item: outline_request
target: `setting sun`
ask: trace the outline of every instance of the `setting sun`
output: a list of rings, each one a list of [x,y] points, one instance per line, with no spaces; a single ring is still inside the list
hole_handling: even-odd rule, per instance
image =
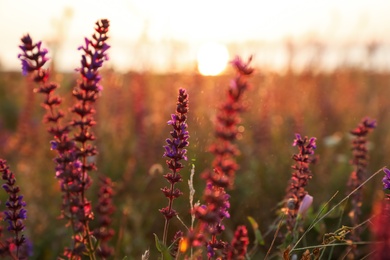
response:
[[[224,45],[212,42],[208,43],[204,43],[199,49],[197,56],[198,68],[199,71],[202,75],[213,76],[220,74],[225,68],[228,62],[229,56],[228,50]]]

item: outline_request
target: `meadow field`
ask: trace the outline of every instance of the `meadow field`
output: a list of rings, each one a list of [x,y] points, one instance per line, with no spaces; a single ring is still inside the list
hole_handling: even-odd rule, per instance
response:
[[[240,115],[235,143],[240,153],[235,157],[238,165],[233,186],[225,190],[230,196],[230,217],[223,220],[225,229],[220,238],[231,242],[238,225],[246,226],[250,243],[244,259],[282,259],[287,246],[284,241],[281,213],[294,162],[292,158],[299,151],[292,145],[297,134],[316,138],[315,163],[310,165],[312,177],[305,189],[314,199],[300,227],[299,236],[315,221],[317,214],[324,215],[337,204],[334,209],[305,234],[291,255],[297,254],[296,259],[300,259],[306,248],[326,246],[321,249],[321,259],[344,259],[350,245],[355,243],[360,254],[354,259],[376,259],[373,255],[372,221],[366,221],[372,217],[375,204],[384,198],[382,179],[385,174],[379,173],[363,185],[360,220],[362,227],[359,241],[354,241],[348,233],[341,237],[338,233],[343,226],[354,227],[350,219],[351,201],[345,198],[349,192],[347,184],[351,174],[356,169],[352,162],[354,136],[350,133],[366,118],[376,121],[377,126],[367,136],[368,157],[365,180],[388,165],[390,150],[390,107],[387,102],[390,95],[390,72],[364,69],[360,67],[341,66],[330,72],[307,69],[301,72],[288,71],[283,73],[269,72],[258,67],[248,79],[250,85],[240,101],[245,109]],[[111,226],[115,233],[109,242],[115,253],[107,259],[141,259],[146,250],[150,250],[150,259],[157,259],[161,255],[156,247],[155,234],[162,239],[165,219],[159,210],[168,204],[161,190],[166,184],[163,174],[169,172],[164,155],[164,145],[171,129],[167,122],[175,112],[178,91],[181,87],[187,91],[189,100],[187,160],[180,172],[184,181],[176,184],[184,194],[175,200],[174,207],[180,218],[188,227],[191,222],[188,181],[192,168],[195,172],[193,182],[195,190],[194,201],[202,201],[205,181],[200,174],[213,166],[214,154],[208,150],[215,141],[215,124],[220,106],[226,98],[229,87],[236,74],[232,67],[219,76],[203,76],[196,72],[158,74],[134,72],[120,73],[103,67],[100,71],[102,90],[95,105],[96,113],[94,117],[97,123],[93,128],[98,153],[87,158],[97,164],[97,170],[89,173],[93,183],[86,193],[93,205],[98,204],[99,176],[104,175],[112,179],[114,212]],[[40,105],[44,98],[33,90],[38,86],[30,78],[22,75],[21,71],[0,72],[0,158],[5,159],[15,176],[26,204],[27,216],[24,233],[33,250],[29,259],[56,259],[71,242],[72,232],[64,219],[59,219],[62,207],[62,193],[55,174],[54,151],[50,144],[53,137],[47,131],[48,125],[41,122],[46,110]],[[79,74],[52,72],[49,80],[58,82],[64,111],[68,111],[73,101],[72,90],[79,82]],[[186,227],[176,217],[170,221],[169,241],[177,229],[186,232]],[[1,206],[5,204],[8,195],[4,192],[0,194]],[[330,243],[323,242],[331,234],[336,234]],[[259,240],[258,231],[262,234],[264,241]],[[258,229],[253,229],[254,221],[258,224]],[[97,224],[91,221],[91,227]]]

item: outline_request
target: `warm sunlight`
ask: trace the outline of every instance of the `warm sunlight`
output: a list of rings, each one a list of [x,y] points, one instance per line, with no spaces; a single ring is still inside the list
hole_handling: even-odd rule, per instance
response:
[[[227,49],[224,45],[212,42],[201,45],[197,54],[198,70],[202,75],[213,76],[220,74],[225,68],[227,64],[229,58],[229,54]]]
[[[238,54],[245,56],[254,55],[254,66],[282,71],[289,65],[300,69],[310,62],[312,56],[322,56],[320,67],[333,68],[339,63],[346,62],[365,64],[367,44],[377,42],[377,53],[373,62],[376,67],[385,69],[390,67],[387,61],[390,51],[390,18],[387,10],[390,10],[390,1],[382,0],[352,0],[340,1],[336,0],[320,1],[301,0],[289,1],[282,0],[268,1],[243,0],[239,2],[218,0],[211,1],[203,0],[193,1],[171,0],[160,1],[150,0],[121,0],[108,2],[101,0],[36,0],[32,1],[24,0],[0,0],[0,23],[8,26],[0,26],[1,43],[0,54],[0,70],[20,70],[20,62],[14,57],[19,50],[17,44],[21,36],[28,32],[35,39],[43,41],[43,46],[50,49],[54,66],[58,71],[71,72],[78,63],[78,53],[74,52],[83,40],[90,27],[100,18],[107,18],[111,21],[110,42],[114,47],[110,52],[109,66],[119,72],[136,71],[170,72],[191,71],[196,68],[198,47],[203,43],[210,42],[223,43],[232,57]],[[35,15],[41,12],[42,6],[48,11],[43,15]],[[290,61],[288,56],[290,51],[296,56]],[[214,67],[208,60],[206,66]],[[206,74],[215,74],[214,69]],[[198,68],[203,70],[203,64]]]

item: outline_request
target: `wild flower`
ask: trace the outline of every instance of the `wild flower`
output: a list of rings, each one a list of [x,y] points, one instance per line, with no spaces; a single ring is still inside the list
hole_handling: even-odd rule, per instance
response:
[[[16,180],[15,176],[11,171],[5,160],[0,159],[0,171],[2,175],[2,179],[5,183],[2,185],[3,189],[7,192],[8,196],[8,200],[5,204],[7,209],[3,213],[3,220],[8,222],[8,231],[13,234],[13,238],[9,241],[5,241],[5,246],[2,245],[2,251],[4,250],[12,256],[16,257],[16,259],[22,259],[28,256],[23,257],[21,253],[21,248],[26,245],[26,239],[23,233],[25,227],[24,222],[27,218],[27,210],[25,209],[26,205],[25,201],[23,201],[23,196],[19,194],[21,189],[16,185]]]
[[[248,232],[245,226],[238,226],[235,232],[234,237],[229,248],[228,258],[226,259],[230,260],[234,260],[236,259],[238,260],[242,260],[246,259],[247,248],[249,244]]]
[[[376,126],[376,121],[368,118],[364,118],[361,122],[356,128],[351,131],[351,133],[354,137],[352,144],[353,158],[350,163],[353,165],[354,169],[350,175],[347,186],[348,186],[348,193],[358,188],[365,179],[367,170],[368,158],[367,136]],[[351,220],[352,226],[358,226],[360,221],[359,217],[361,214],[361,206],[363,202],[363,197],[362,188],[357,189],[351,196],[351,211],[349,212],[349,216]],[[357,227],[351,231],[351,239],[354,241],[360,241],[360,236],[361,228]],[[358,254],[356,246],[351,246],[349,254],[356,258]]]
[[[294,232],[295,227],[298,214],[300,207],[304,199],[309,193],[304,189],[308,185],[308,181],[312,178],[311,170],[310,172],[309,166],[313,161],[314,150],[316,149],[316,138],[313,137],[311,138],[306,137],[302,138],[300,134],[296,134],[294,139],[293,146],[296,146],[298,148],[299,152],[292,157],[295,163],[292,167],[294,171],[292,173],[286,193],[284,210],[286,214],[286,225],[289,232]]]
[[[234,143],[237,139],[238,133],[238,126],[241,120],[240,114],[244,109],[241,101],[244,93],[249,87],[247,79],[254,71],[249,65],[252,59],[252,57],[245,63],[238,55],[231,63],[237,72],[237,76],[232,80],[228,89],[226,99],[223,104],[219,107],[216,118],[215,129],[215,134],[216,140],[213,145],[211,145],[210,150],[214,155],[214,160],[212,164],[213,167],[218,169],[219,173],[225,176],[220,178],[227,178],[229,181],[229,189],[233,186],[235,173],[238,169],[238,165],[235,160],[235,156],[239,155],[239,151],[237,147]]]
[[[305,215],[312,204],[313,202],[313,196],[306,194],[302,200],[299,207],[298,211],[298,215],[304,216]]]
[[[187,160],[187,150],[185,149],[189,144],[189,133],[187,129],[188,95],[185,89],[179,89],[179,93],[177,101],[176,113],[171,115],[171,119],[167,123],[172,126],[173,130],[170,132],[171,138],[166,139],[166,144],[164,147],[165,151],[163,155],[167,158],[166,163],[171,172],[164,175],[164,177],[170,185],[169,187],[165,187],[161,189],[163,193],[168,199],[168,206],[159,210],[165,218],[165,222],[163,236],[163,244],[166,245],[168,231],[169,221],[178,214],[173,208],[173,201],[182,195],[182,192],[177,188],[175,188],[175,184],[182,181],[180,170],[184,167],[181,161],[183,160]]]
[[[385,175],[382,180],[383,184],[385,190],[390,190],[390,170],[388,168],[384,168],[384,170],[383,170],[385,174]]]
[[[193,236],[191,242],[192,246],[206,245],[208,259],[214,257],[219,250],[222,254],[226,254],[228,243],[217,238],[224,231],[225,227],[222,223],[223,219],[230,217],[229,211],[230,205],[229,200],[230,196],[225,190],[234,186],[235,173],[238,168],[235,158],[239,154],[239,150],[233,142],[237,140],[238,132],[238,125],[241,120],[239,115],[243,110],[242,99],[243,93],[250,87],[247,79],[254,71],[249,65],[252,59],[251,56],[245,64],[238,55],[231,63],[238,74],[231,82],[227,92],[227,97],[224,103],[219,107],[216,118],[215,129],[215,134],[216,140],[209,150],[214,154],[213,167],[213,171],[206,171],[202,174],[202,178],[206,180],[206,186],[203,193],[204,204],[194,207],[193,211],[196,217],[200,222],[196,232],[206,235],[207,236]]]
[[[27,75],[28,73],[36,71],[40,71],[45,64],[49,59],[45,56],[48,52],[47,49],[41,47],[42,42],[33,43],[33,42],[29,34],[21,38],[22,44],[18,47],[24,52],[18,56],[22,63],[22,71],[23,75]],[[40,75],[37,75],[37,77],[45,77],[45,73]]]
[[[182,246],[181,243],[183,239],[184,235],[184,233],[180,230],[176,232],[172,239],[172,241],[170,253],[173,258],[177,259],[180,253],[180,248],[178,247]]]
[[[101,176],[99,184],[100,184],[98,195],[98,202],[95,208],[98,223],[97,224],[97,228],[94,229],[93,233],[94,237],[100,241],[99,246],[97,250],[97,255],[102,258],[106,259],[110,257],[114,254],[114,250],[108,243],[115,233],[114,229],[111,228],[112,221],[112,216],[115,211],[115,207],[113,205],[114,185],[111,179],[105,176]]]
[[[76,174],[74,181],[78,186],[71,194],[70,207],[76,209],[74,223],[77,227],[78,231],[82,234],[82,243],[87,246],[87,252],[92,255],[94,250],[91,237],[91,231],[88,225],[93,218],[91,203],[84,194],[91,184],[91,179],[88,172],[96,169],[95,163],[87,160],[97,154],[97,148],[89,142],[97,139],[90,129],[96,124],[93,117],[95,110],[93,106],[99,96],[99,92],[103,90],[100,84],[101,77],[98,71],[108,57],[106,52],[110,47],[106,42],[108,38],[107,34],[109,27],[109,20],[103,19],[96,22],[95,32],[90,39],[85,38],[85,45],[78,48],[83,51],[81,62],[81,66],[78,70],[81,76],[79,83],[73,90],[73,95],[77,101],[70,111],[75,114],[75,118],[70,122],[70,126],[76,131],[73,140],[80,145],[75,145],[75,151],[76,161],[81,163],[80,168],[75,168]]]
[[[204,191],[203,196],[204,205],[196,206],[194,208],[195,217],[199,220],[199,226],[196,232],[210,236],[211,236],[211,239],[207,241],[205,236],[197,236],[192,243],[193,246],[199,246],[206,243],[207,254],[209,258],[213,258],[217,250],[224,250],[227,245],[227,242],[217,239],[217,236],[221,234],[225,230],[225,226],[222,223],[223,219],[231,217],[228,211],[230,207],[229,196],[226,192],[224,187],[215,185],[211,180],[207,180],[208,182]],[[214,174],[218,176],[218,173]],[[221,182],[217,183],[221,185]],[[227,183],[224,184],[226,187]]]
[[[96,168],[94,163],[88,162],[88,158],[97,154],[97,148],[89,143],[96,139],[90,128],[96,124],[93,118],[95,111],[93,107],[103,87],[99,84],[101,77],[98,71],[108,57],[106,51],[110,48],[106,42],[109,23],[105,18],[96,22],[95,32],[90,39],[85,38],[85,45],[78,49],[83,51],[81,66],[78,70],[81,76],[79,83],[73,90],[73,95],[77,101],[71,110],[75,116],[70,123],[61,125],[60,121],[64,116],[64,112],[58,109],[62,99],[53,93],[59,86],[55,83],[47,83],[50,72],[42,67],[48,59],[46,58],[47,50],[41,48],[41,42],[34,44],[29,35],[23,37],[21,48],[23,53],[18,56],[22,62],[23,73],[35,72],[34,79],[40,86],[34,91],[44,94],[46,98],[42,105],[46,108],[45,122],[55,124],[49,128],[49,132],[53,134],[55,139],[51,141],[51,149],[57,151],[56,164],[56,175],[63,193],[62,216],[68,220],[73,232],[73,244],[71,248],[65,248],[64,256],[73,259],[80,259],[85,252],[94,260],[95,251],[92,241],[89,223],[93,218],[91,202],[86,198],[85,193],[92,183],[88,172]],[[74,137],[68,136],[73,129]]]

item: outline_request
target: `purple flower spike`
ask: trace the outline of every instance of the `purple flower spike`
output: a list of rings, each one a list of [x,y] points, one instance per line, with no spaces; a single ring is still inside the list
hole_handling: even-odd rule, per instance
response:
[[[49,59],[46,56],[48,52],[47,49],[41,48],[41,42],[36,42],[38,43],[34,44],[31,37],[27,34],[21,38],[21,40],[23,44],[19,46],[23,53],[19,54],[18,57],[21,60],[22,64],[22,71],[23,75],[26,75],[31,72],[40,70],[45,64]]]
[[[243,75],[249,75],[253,73],[254,69],[251,67],[249,65],[252,60],[252,56],[251,55],[246,63],[242,61],[242,59],[238,56],[236,56],[234,60],[231,61],[231,63],[235,68],[237,70]]]
[[[21,247],[25,245],[26,239],[22,233],[25,227],[24,222],[27,218],[26,204],[23,200],[23,196],[19,194],[20,190],[18,186],[16,186],[16,179],[14,174],[10,171],[6,161],[0,158],[0,171],[2,174],[2,179],[6,182],[2,186],[4,190],[8,193],[8,199],[5,204],[7,208],[4,212],[4,221],[8,222],[8,229],[13,235],[13,243],[16,247],[16,259],[19,259],[19,252]]]
[[[389,190],[390,190],[390,170],[388,168],[384,168],[383,170],[385,174],[384,178],[382,180],[384,188],[384,189]]]
[[[352,149],[353,157],[351,161],[352,167],[353,165],[353,170],[350,175],[347,184],[348,188],[347,193],[357,190],[351,196],[350,201],[351,205],[351,209],[348,215],[350,217],[352,225],[358,227],[351,231],[351,239],[354,241],[359,241],[360,239],[361,227],[359,227],[361,211],[361,207],[363,200],[363,187],[360,187],[363,182],[366,178],[367,167],[369,159],[368,150],[368,141],[367,137],[369,133],[373,131],[376,126],[376,121],[370,119],[366,117],[362,119],[358,126],[349,132],[355,137],[352,140]],[[358,258],[359,253],[356,247],[352,246],[351,245],[349,254],[351,258]]]
[[[184,167],[180,160],[187,160],[187,150],[185,149],[189,144],[188,140],[189,138],[189,134],[187,130],[188,124],[187,126],[188,99],[188,95],[185,89],[180,89],[177,101],[176,113],[171,115],[171,119],[166,123],[174,128],[170,133],[172,138],[167,138],[163,156],[167,157],[166,163],[171,172],[163,176],[170,183],[170,187],[165,187],[161,189],[162,193],[169,199],[168,206],[158,210],[165,216],[165,224],[163,238],[163,243],[166,245],[168,228],[168,223],[172,217],[176,217],[177,213],[173,208],[173,200],[182,195],[182,192],[174,187],[176,183],[182,181],[182,178],[179,171]]]
[[[284,210],[287,215],[286,223],[289,231],[293,231],[295,226],[300,207],[304,199],[308,194],[305,188],[312,176],[309,166],[314,160],[314,151],[316,148],[316,139],[317,138],[313,137],[309,139],[306,135],[303,139],[300,134],[296,133],[295,138],[292,145],[297,147],[299,151],[298,153],[293,155],[293,159],[296,163],[292,167],[294,171],[293,171],[288,187],[286,191],[285,204]]]
[[[297,146],[299,141],[302,139],[300,134],[296,133],[295,136],[297,138],[294,139],[293,146]]]

